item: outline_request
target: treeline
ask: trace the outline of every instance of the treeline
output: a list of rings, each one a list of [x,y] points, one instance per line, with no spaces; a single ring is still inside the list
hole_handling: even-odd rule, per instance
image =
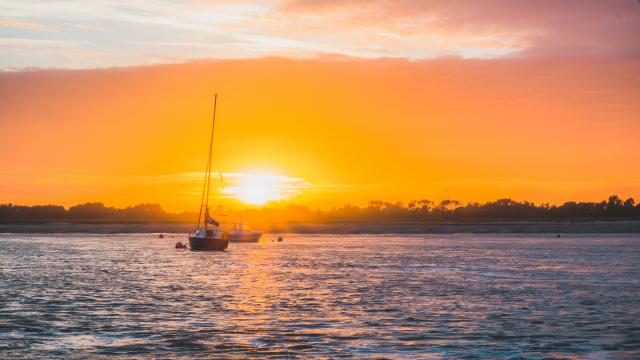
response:
[[[455,200],[445,200],[438,203],[428,200],[410,201],[406,206],[401,203],[394,203],[378,201],[371,201],[367,207],[346,206],[332,209],[324,215],[325,220],[340,221],[347,221],[370,220],[383,221],[387,220],[396,221],[580,221],[613,220],[640,220],[640,204],[636,204],[633,198],[623,200],[614,194],[606,200],[599,202],[567,202],[561,205],[543,204],[539,205],[526,201],[520,202],[509,199],[500,199],[493,202],[464,204]]]
[[[43,221],[52,222],[57,221],[64,222],[93,222],[97,221],[112,222],[138,222],[161,221],[190,221],[198,214],[188,213],[182,213],[178,214],[166,212],[159,204],[141,204],[124,208],[107,207],[103,204],[98,202],[75,205],[66,210],[63,206],[53,205],[46,205],[24,206],[9,204],[4,204],[0,205],[0,222],[36,222]]]
[[[606,200],[599,202],[567,202],[561,205],[539,204],[504,199],[483,203],[463,203],[453,200],[445,200],[438,203],[428,200],[415,200],[405,204],[398,202],[371,201],[367,206],[361,207],[350,205],[336,207],[326,211],[312,211],[305,207],[296,205],[255,208],[238,211],[217,210],[227,215],[219,218],[223,222],[227,221],[242,220],[260,224],[271,222],[337,222],[360,221],[393,222],[417,222],[522,221],[575,221],[640,220],[640,206],[631,198],[624,200],[613,194]],[[0,204],[0,222],[137,222],[194,222],[198,214],[193,212],[173,213],[167,212],[158,204],[143,204],[122,208],[108,207],[101,203],[87,203],[66,208],[54,205],[34,206],[21,206],[9,204]]]

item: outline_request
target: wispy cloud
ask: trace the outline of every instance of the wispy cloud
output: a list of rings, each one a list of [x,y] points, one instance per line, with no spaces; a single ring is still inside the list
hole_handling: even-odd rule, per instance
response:
[[[51,40],[37,39],[15,38],[0,38],[0,46],[25,47],[57,47],[68,48],[80,46],[81,42],[62,40]]]
[[[366,58],[396,57],[418,59],[451,56],[470,58],[496,58],[508,56],[638,56],[640,48],[635,35],[640,31],[640,3],[634,0],[601,1],[597,0],[538,1],[532,2],[497,0],[457,1],[405,0],[392,1],[374,0],[334,0],[188,1],[156,0],[126,3],[109,0],[89,2],[74,0],[52,2],[24,1],[0,3],[0,11],[7,19],[1,21],[0,26],[12,28],[19,32],[4,37],[37,39],[27,35],[42,32],[41,40],[85,42],[81,50],[105,53],[98,61],[93,57],[66,62],[63,57],[54,57],[47,62],[27,54],[11,56],[0,61],[0,67],[15,67],[45,64],[49,67],[88,67],[155,63],[173,59],[181,61],[197,58],[247,58],[268,56],[307,57],[329,54]],[[22,45],[33,47],[33,42]]]
[[[55,171],[35,168],[30,169],[8,170],[0,171],[0,176],[19,180],[22,184],[58,184],[71,186],[89,183],[101,186],[120,187],[125,188],[134,186],[148,186],[152,184],[156,186],[166,185],[187,188],[199,192],[203,184],[204,172],[190,172],[147,175],[124,175],[116,176],[93,173],[82,169],[60,169]],[[266,173],[236,172],[226,172],[224,173],[212,174],[212,185],[219,190],[214,190],[224,197],[232,193],[237,187],[255,185],[277,187],[282,194],[289,196],[297,194],[313,186],[302,178]]]
[[[0,27],[6,27],[25,30],[30,30],[49,33],[58,33],[59,29],[56,27],[43,24],[35,22],[25,21],[10,19],[0,19]]]
[[[72,23],[66,22],[68,23],[64,23],[65,26],[82,30],[94,31],[98,31],[102,32],[107,30],[103,28],[95,25],[90,24],[76,23]]]

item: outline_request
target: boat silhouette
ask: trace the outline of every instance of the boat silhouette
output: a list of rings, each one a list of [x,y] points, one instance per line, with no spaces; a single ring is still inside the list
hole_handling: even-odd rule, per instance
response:
[[[211,170],[212,154],[215,124],[217,101],[217,94],[214,95],[214,104],[210,144],[208,150],[208,158],[199,213],[196,228],[188,237],[190,250],[200,250],[221,251],[227,248],[231,237],[229,233],[222,231],[219,224],[209,213],[209,196],[211,184]],[[203,217],[203,209],[204,211],[204,220]]]

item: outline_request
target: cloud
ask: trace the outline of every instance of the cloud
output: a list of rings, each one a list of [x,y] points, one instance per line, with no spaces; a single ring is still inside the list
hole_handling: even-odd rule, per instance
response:
[[[332,18],[344,22],[349,22],[356,26],[373,29],[387,29],[408,36],[427,33],[455,40],[461,38],[476,44],[487,39],[507,40],[525,45],[524,55],[625,55],[638,55],[640,48],[637,35],[640,31],[640,3],[635,0],[618,0],[614,1],[582,0],[555,1],[551,0],[529,1],[494,0],[459,1],[403,0],[394,1],[378,0],[356,1],[352,0],[295,0],[284,3],[283,10],[294,13],[315,14],[326,19]]]
[[[30,169],[6,170],[0,169],[1,185],[5,185],[9,182],[19,182],[21,186],[32,188],[45,187],[56,189],[61,187],[74,188],[81,192],[89,183],[93,187],[111,194],[134,191],[146,196],[159,194],[173,201],[190,202],[196,203],[202,195],[203,172],[190,172],[148,175],[112,175],[100,174],[80,169],[48,169],[28,168]],[[311,188],[311,184],[301,178],[262,173],[235,172],[231,173],[212,174],[212,187],[210,197],[218,202],[227,203],[238,200],[253,204],[263,204],[270,201],[291,199],[301,194]],[[0,193],[0,200],[6,200],[6,194]],[[139,198],[138,202],[145,202],[144,198]],[[96,199],[102,201],[106,199]]]
[[[58,33],[59,29],[56,27],[50,26],[43,24],[35,22],[24,21],[9,19],[0,19],[0,27],[7,27],[25,30],[30,30],[43,32],[50,33]]]
[[[63,48],[76,47],[79,43],[73,41],[59,40],[28,39],[20,38],[0,38],[0,46],[23,47],[44,47],[42,46],[50,47]]]
[[[94,31],[101,31],[99,32],[105,31],[105,29],[95,25],[89,24],[64,23],[67,26],[83,30]]]
[[[85,58],[57,56],[47,59],[14,51],[0,60],[0,68],[15,68],[31,66],[81,68],[135,65],[207,58],[255,58],[269,56],[307,58],[331,54],[362,58],[405,58],[415,60],[442,57],[485,58],[518,57],[637,57],[640,53],[640,46],[636,34],[640,33],[640,4],[634,0],[601,1],[597,0],[535,1],[479,0],[474,1],[388,0],[321,0],[205,1],[154,1],[123,3],[118,1],[84,2],[73,0],[57,2],[24,1],[0,4],[0,12],[11,19],[4,24],[21,31],[29,29],[60,30],[56,32],[43,33],[41,38],[20,33],[5,37],[40,40],[84,42],[78,50],[92,55]],[[104,53],[96,58],[95,53]]]

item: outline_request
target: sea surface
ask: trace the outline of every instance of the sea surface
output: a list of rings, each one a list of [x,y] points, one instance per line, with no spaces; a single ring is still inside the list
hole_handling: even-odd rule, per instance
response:
[[[174,242],[186,240],[181,236],[158,238],[158,234],[96,235],[46,235],[0,234],[0,358],[232,358],[261,357],[284,358],[499,358],[640,359],[640,235],[518,235],[338,236],[284,235],[284,242],[275,242],[269,234],[259,244],[231,244],[226,252],[196,252],[174,249]]]

